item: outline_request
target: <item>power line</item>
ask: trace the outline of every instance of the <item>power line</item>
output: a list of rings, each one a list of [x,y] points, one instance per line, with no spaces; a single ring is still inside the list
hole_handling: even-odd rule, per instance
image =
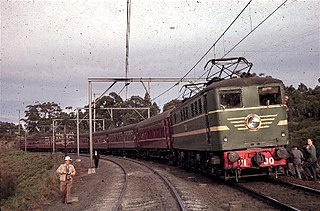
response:
[[[255,30],[261,25],[276,12],[281,7],[287,2],[287,0],[285,1],[281,4],[271,13],[262,21],[253,29],[243,38],[230,50],[226,53],[224,55],[222,58],[223,58],[228,54],[235,48],[245,39]],[[200,80],[206,73],[207,75],[207,73],[210,70],[205,71],[199,78]],[[312,29],[311,31],[313,31]]]
[[[262,21],[254,28],[244,37],[226,53],[224,55],[222,58],[223,58],[227,55],[234,49],[243,41],[253,32],[259,27],[268,19],[279,9],[289,0],[286,0],[281,4],[271,13]]]
[[[246,4],[246,5],[236,17],[226,29],[220,36],[212,45],[204,54],[193,66],[181,79],[185,78],[186,76],[190,74],[191,71],[195,69],[195,68],[205,57],[215,46],[217,43],[225,34],[235,22],[240,16],[244,11],[250,4],[253,1],[251,0]],[[182,81],[180,79],[176,84],[172,86],[165,91],[163,92],[159,95],[152,99],[152,101],[158,98],[172,89],[176,86]]]

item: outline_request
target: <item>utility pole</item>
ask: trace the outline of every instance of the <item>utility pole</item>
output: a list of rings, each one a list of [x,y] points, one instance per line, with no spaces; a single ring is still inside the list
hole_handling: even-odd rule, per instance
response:
[[[79,152],[80,154],[79,150],[80,152],[79,140],[80,136],[79,138],[80,131],[79,133],[79,127],[80,123],[79,118],[79,108],[76,109],[77,121],[77,155],[79,158]]]
[[[93,163],[93,158],[92,160],[93,152],[93,145],[92,122],[92,83],[90,80],[88,83],[88,97],[89,103],[88,101],[89,107],[89,136],[90,158],[90,167],[94,172]]]
[[[56,153],[55,152],[55,121],[54,119],[52,125],[53,125],[52,132],[53,130],[52,139],[52,154]]]
[[[64,145],[65,151],[64,149],[65,153],[65,156],[67,156],[67,145],[66,147],[67,143],[67,139],[66,128],[66,123],[65,121],[64,128]]]
[[[131,0],[127,0],[127,22],[126,39],[126,52],[125,69],[125,76],[126,80],[128,78],[129,66],[129,48],[130,32],[130,24],[131,8]],[[127,97],[128,87],[128,83],[125,84],[126,90],[126,99],[128,99]]]
[[[28,131],[26,129],[25,131],[25,152],[27,152],[27,135]]]
[[[21,131],[20,120],[21,122],[20,113],[20,109],[18,109],[18,113],[19,117],[18,122],[18,127],[19,141],[20,147],[21,145]]]

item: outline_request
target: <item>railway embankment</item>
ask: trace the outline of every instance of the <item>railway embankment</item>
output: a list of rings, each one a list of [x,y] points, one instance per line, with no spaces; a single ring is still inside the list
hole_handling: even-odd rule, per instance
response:
[[[59,193],[59,182],[55,173],[56,168],[63,160],[63,154],[59,153],[52,155],[48,153],[28,153],[10,148],[1,147],[0,150],[0,211],[11,210],[35,210],[44,204],[49,202],[53,197],[57,197]]]

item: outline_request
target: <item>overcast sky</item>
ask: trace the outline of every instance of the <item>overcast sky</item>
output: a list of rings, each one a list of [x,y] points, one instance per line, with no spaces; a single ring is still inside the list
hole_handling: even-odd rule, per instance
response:
[[[47,102],[57,102],[63,109],[67,106],[78,107],[84,106],[88,102],[87,77],[125,77],[125,72],[126,4],[127,0],[88,0],[48,1],[44,0],[24,1],[1,0],[1,110],[0,121],[18,122],[18,108],[24,113],[26,105]],[[247,4],[250,0],[186,0],[182,1],[162,0],[132,0],[129,66],[129,77],[182,77],[205,53]],[[301,82],[312,88],[319,84],[320,72],[319,62],[320,34],[320,6],[318,0],[290,0],[251,34],[237,47],[227,55],[231,57],[244,57],[253,64],[252,72],[261,73],[282,79],[286,85],[297,85]],[[188,77],[197,77],[203,73],[203,66],[209,59],[221,57],[281,4],[285,0],[253,0],[251,4],[217,44],[215,50],[210,52]],[[161,106],[168,101],[179,96],[180,85],[154,101]],[[151,84],[151,98],[157,96],[174,84]],[[128,89],[128,95],[144,95],[144,87],[140,84],[131,84]],[[93,84],[94,93],[102,93],[110,84]],[[117,84],[111,91],[119,92],[124,84]]]

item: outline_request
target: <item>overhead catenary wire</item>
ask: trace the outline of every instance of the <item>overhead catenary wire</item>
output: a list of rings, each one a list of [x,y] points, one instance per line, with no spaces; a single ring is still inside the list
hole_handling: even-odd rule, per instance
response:
[[[229,25],[226,29],[219,37],[210,47],[198,61],[192,67],[177,83],[172,86],[157,96],[152,99],[152,101],[160,97],[166,93],[171,90],[179,84],[183,78],[187,77],[190,73],[191,71],[195,69],[195,68],[205,57],[216,45],[219,41],[225,34],[235,22],[241,15],[250,4],[253,1],[251,0],[246,4],[246,5],[236,17]]]
[[[268,19],[279,9],[289,0],[286,0],[282,3],[273,11],[264,19],[254,28],[243,38],[231,49],[226,53],[224,55],[222,58],[223,58],[227,55],[233,50],[245,39],[254,31],[259,27]],[[209,70],[206,70],[199,78],[198,76],[198,80],[200,80],[203,76],[207,74]],[[313,31],[312,29],[311,31]],[[306,34],[308,34],[307,32]]]
[[[226,56],[232,51],[242,42],[253,32],[258,28],[268,19],[279,9],[289,0],[286,0],[281,4],[273,11],[264,19],[255,27],[245,36],[235,45],[226,53],[224,55],[222,58],[224,58]]]

